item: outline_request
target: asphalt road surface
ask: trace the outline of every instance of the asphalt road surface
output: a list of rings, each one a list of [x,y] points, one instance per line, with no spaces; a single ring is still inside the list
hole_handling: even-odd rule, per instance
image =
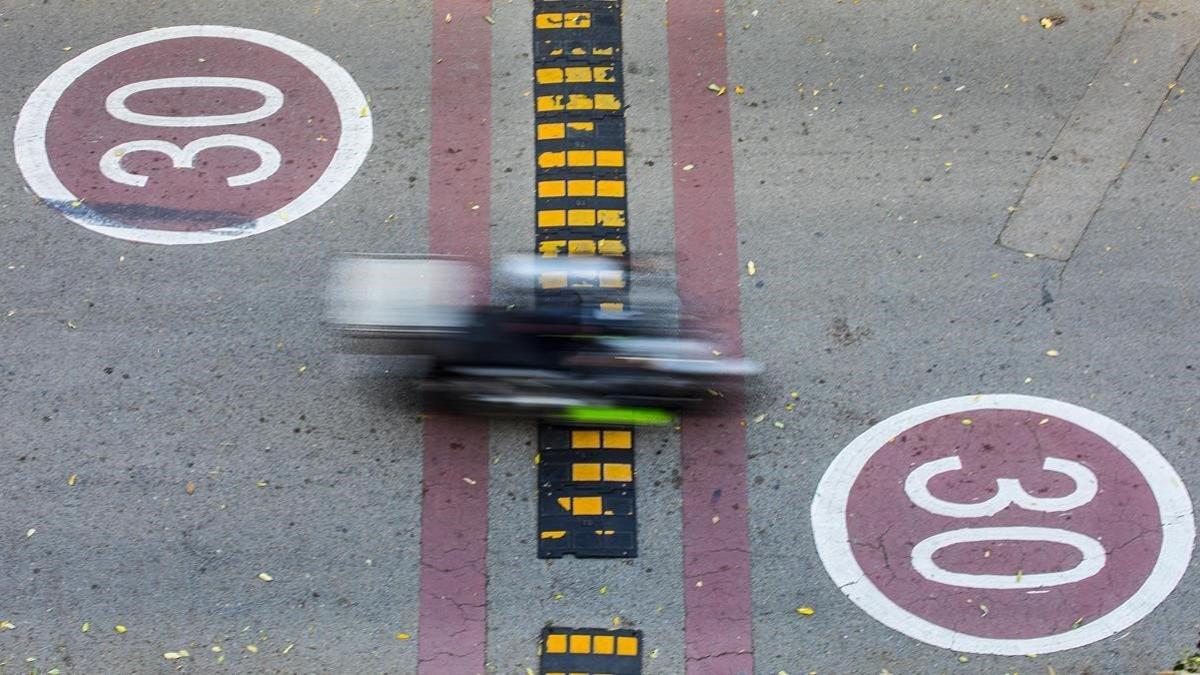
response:
[[[708,597],[721,612],[743,601],[751,614],[733,625],[739,654],[704,652],[706,636],[689,632],[706,596],[684,567],[690,492],[677,429],[642,430],[637,443],[639,558],[628,560],[536,559],[534,422],[493,422],[487,476],[463,476],[465,484],[486,486],[486,641],[456,646],[494,673],[538,671],[538,635],[544,625],[640,628],[643,672],[863,673],[1152,673],[1194,652],[1200,629],[1200,579],[1191,558],[1191,495],[1200,489],[1195,453],[1200,442],[1200,242],[1200,120],[1199,10],[1185,2],[874,2],[626,0],[623,25],[631,249],[682,261],[703,253],[676,221],[688,194],[734,195],[723,267],[739,297],[743,352],[767,367],[746,389],[743,480],[748,487],[749,594]],[[328,258],[337,251],[426,252],[431,198],[463,185],[431,163],[431,110],[490,99],[481,194],[460,194],[468,211],[482,204],[490,256],[532,251],[534,190],[531,5],[527,0],[172,2],[5,0],[0,7],[0,413],[0,672],[436,672],[419,661],[422,528],[423,425],[408,394],[378,365],[340,357],[319,321]],[[1079,617],[1045,632],[1086,637],[1060,650],[1040,639],[1042,612],[993,590],[929,594],[901,571],[921,536],[905,530],[882,571],[895,576],[837,583],[837,559],[819,552],[810,511],[825,471],[855,439],[893,415],[937,401],[986,393],[1040,397],[1090,410],[1054,442],[1099,483],[1093,528],[1126,527],[1134,536],[1101,542],[1106,587],[1056,604]],[[283,157],[278,187],[264,181],[256,226],[213,243],[172,246],[146,242],[144,232],[227,213],[219,179],[189,188],[186,213],[58,198],[20,157],[45,156],[71,195],[114,189],[97,171],[108,151],[128,173],[152,170],[107,145],[106,120],[155,103],[132,92],[115,108],[105,84],[161,77],[171,58],[130,58],[61,77],[61,97],[35,136],[18,132],[44,79],[94,47],[158,27],[228,25],[288,38],[330,58],[287,80],[309,96],[280,112],[277,145],[295,143],[304,161],[338,165],[311,204],[284,207],[323,175]],[[1015,554],[997,544],[996,577],[1085,568],[1087,549],[1059,538]],[[1057,407],[1013,423],[982,400],[979,412],[953,412],[953,433],[993,434],[977,443],[1016,443],[1012,425],[1070,419]],[[931,625],[956,622],[1008,644],[1007,653],[970,640],[941,644],[935,632],[853,594],[870,583]],[[437,70],[490,38],[489,89],[454,89]],[[900,487],[906,477],[869,463],[843,511],[915,513],[910,506],[872,501],[871,485]],[[212,43],[210,34],[181,52],[211,78],[262,62]],[[973,494],[929,480],[927,489],[947,500],[982,501],[1004,474],[972,468]],[[727,78],[688,70],[695,50],[726,49]],[[846,545],[869,568],[870,534],[854,522],[827,550]],[[696,137],[687,105],[702,98],[717,107],[712,136]],[[1110,440],[1111,420],[1147,444]],[[1046,484],[1041,498],[1066,498],[1070,482]],[[731,148],[733,174],[705,170]],[[462,29],[435,49],[433,35],[448,24]],[[146,119],[147,137],[183,145]]]

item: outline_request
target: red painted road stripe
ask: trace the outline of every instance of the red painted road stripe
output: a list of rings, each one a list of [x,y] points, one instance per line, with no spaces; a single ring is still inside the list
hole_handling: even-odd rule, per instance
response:
[[[697,308],[708,326],[720,335],[730,356],[741,353],[739,298],[739,276],[729,95],[719,96],[708,88],[708,84],[727,85],[724,2],[720,0],[689,0],[667,4],[678,287],[682,301]],[[686,660],[688,673],[750,673],[753,668],[745,431],[741,423],[744,406],[741,390],[725,393],[730,407],[722,417],[686,420],[682,428],[684,581]],[[690,164],[695,168],[685,173],[681,167]]]
[[[424,442],[418,647],[419,673],[431,675],[453,675],[485,672],[488,457],[488,424],[482,420],[432,416],[425,421]],[[489,246],[491,34],[489,24],[482,18],[490,13],[490,0],[434,0],[430,160],[430,253],[464,255],[482,270],[488,269]],[[487,277],[476,278],[471,297],[476,302],[486,301],[490,293]]]

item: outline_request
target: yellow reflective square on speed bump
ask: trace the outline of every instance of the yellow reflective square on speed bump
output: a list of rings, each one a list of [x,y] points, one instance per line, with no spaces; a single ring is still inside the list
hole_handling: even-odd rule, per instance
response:
[[[555,84],[562,83],[564,79],[563,69],[559,68],[538,68],[535,72],[536,81],[540,84]]]
[[[613,239],[603,239],[598,242],[598,250],[601,255],[608,256],[623,256],[627,251],[626,247],[623,242]]]
[[[568,255],[575,256],[594,256],[596,253],[596,242],[589,240],[571,240],[567,242],[568,250]]]
[[[614,94],[605,94],[597,93],[592,100],[592,104],[596,110],[620,110],[622,106],[621,102]]]
[[[591,67],[568,67],[563,69],[565,82],[580,83],[592,82],[592,72]]]
[[[629,482],[633,480],[632,465],[625,463],[605,463],[603,466],[603,480],[610,482]]]
[[[545,644],[545,648],[548,653],[566,653],[567,649],[567,636],[562,634],[551,634],[546,637]]]
[[[543,211],[538,211],[537,218],[538,227],[542,228],[555,227],[561,227],[566,225],[567,220],[565,210],[547,210]]]
[[[538,167],[544,169],[565,167],[567,159],[566,153],[559,151],[552,151],[548,152],[544,152],[538,155]]]
[[[597,192],[597,182],[614,182],[612,181],[599,181],[591,180],[577,179],[567,181],[567,195],[572,197],[587,196],[596,196]]]
[[[590,167],[596,165],[596,153],[591,150],[570,150],[566,152],[566,165],[573,167]]]
[[[591,209],[573,209],[568,212],[567,220],[568,226],[586,226],[588,227],[596,225],[596,211]]]
[[[614,429],[603,431],[603,444],[606,449],[632,449],[632,430],[623,430]]]
[[[616,197],[621,198],[625,197],[625,184],[623,180],[600,180],[595,182],[596,195],[602,197]]]
[[[607,227],[624,227],[626,223],[625,218],[625,212],[621,210],[613,210],[597,210],[597,221],[599,225]]]
[[[601,464],[597,463],[577,463],[572,465],[572,469],[571,480],[580,482],[599,481],[601,477]]]
[[[571,430],[571,449],[599,449],[601,446],[601,430]]]
[[[593,638],[593,653],[600,655],[610,655],[615,653],[615,636],[609,635],[595,635]]]
[[[620,167],[624,165],[624,152],[621,150],[599,150],[595,152],[595,165],[601,167]]]
[[[596,102],[592,97],[582,94],[568,94],[563,108],[567,110],[592,110],[597,108]]]
[[[569,635],[569,652],[575,654],[587,654],[591,653],[591,636],[586,634],[582,635]]]
[[[544,257],[550,258],[557,257],[567,243],[565,240],[548,240],[538,243],[539,253]]]
[[[537,126],[537,140],[553,140],[565,138],[565,134],[566,128],[565,123],[539,123]]]
[[[641,673],[641,635],[639,631],[626,629],[611,630],[588,628],[547,627],[542,630],[540,674],[545,675],[593,675],[603,673],[625,675],[637,675]]]
[[[591,27],[591,14],[587,12],[570,12],[564,13],[555,12],[551,13],[540,13],[535,16],[535,27],[542,30],[565,29],[585,29]]]
[[[566,180],[548,180],[546,181],[539,181],[537,187],[537,196],[540,198],[558,198],[566,196],[567,192]]]
[[[603,515],[604,511],[601,497],[597,496],[595,497],[576,497],[572,498],[572,514],[578,516],[588,516]]]

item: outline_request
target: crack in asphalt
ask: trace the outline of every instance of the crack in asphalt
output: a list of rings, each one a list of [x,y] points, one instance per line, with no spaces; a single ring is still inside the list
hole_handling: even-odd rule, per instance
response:
[[[438,566],[428,561],[421,561],[421,567],[445,574],[458,574],[466,572],[471,572],[483,574],[482,570],[478,567],[477,563],[483,562],[479,560],[474,560],[469,563],[459,567],[448,568]]]
[[[726,651],[695,657],[689,657],[688,660],[694,662],[731,656],[737,656],[750,654],[754,653],[750,650],[738,650],[736,651]]]

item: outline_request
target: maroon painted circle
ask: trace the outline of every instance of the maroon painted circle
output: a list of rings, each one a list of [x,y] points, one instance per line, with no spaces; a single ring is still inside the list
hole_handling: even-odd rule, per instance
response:
[[[934,624],[963,634],[994,639],[1022,639],[1042,637],[1069,631],[1078,622],[1096,620],[1132,597],[1146,580],[1157,562],[1163,538],[1158,504],[1144,476],[1117,448],[1092,432],[1065,420],[1033,412],[1009,410],[977,410],[928,420],[898,435],[872,455],[851,487],[846,507],[847,527],[853,555],[871,583],[899,607]],[[1101,571],[1083,581],[1035,590],[966,588],[928,581],[911,566],[912,547],[932,535],[964,528],[1020,526],[1066,529],[1100,541],[1108,557]],[[912,503],[904,489],[905,479],[915,468],[933,460],[958,455],[963,470],[936,475],[927,486],[937,499],[967,504],[983,502],[997,493],[996,478],[1017,478],[1026,492],[1035,497],[1064,497],[1076,488],[1070,477],[1041,469],[1044,458],[1053,457],[1081,463],[1095,474],[1099,491],[1089,503],[1068,511],[1053,513],[1030,511],[1011,505],[990,517],[956,518],[932,514]],[[934,562],[944,570],[968,574],[1007,575],[1061,572],[1072,568],[1082,559],[1079,551],[1068,545],[1050,542],[986,541],[949,545],[933,555]]]
[[[106,59],[88,70],[66,88],[53,110],[46,129],[46,146],[52,169],[68,190],[93,211],[129,227],[177,231],[202,231],[245,224],[280,210],[310,188],[323,175],[338,147],[342,132],[337,103],[321,79],[295,58],[270,47],[240,39],[219,37],[182,37],[136,46]],[[130,123],[111,116],[104,107],[107,96],[120,87],[141,81],[181,77],[214,77],[254,79],[273,85],[284,93],[283,107],[271,116],[248,123],[200,127],[159,127]],[[192,169],[174,168],[168,156],[152,151],[132,152],[121,161],[124,170],[149,177],[145,187],[135,187],[113,182],[100,173],[99,160],[109,149],[126,142],[143,139],[169,141],[181,148],[196,139],[223,134],[250,136],[272,144],[282,155],[281,169],[265,180],[247,186],[229,187],[225,178],[254,170],[260,164],[256,153],[240,148],[212,148],[199,153]],[[144,114],[185,116],[226,115],[251,111],[263,104],[263,95],[248,90],[222,87],[160,89],[133,94],[125,103],[131,111]]]

